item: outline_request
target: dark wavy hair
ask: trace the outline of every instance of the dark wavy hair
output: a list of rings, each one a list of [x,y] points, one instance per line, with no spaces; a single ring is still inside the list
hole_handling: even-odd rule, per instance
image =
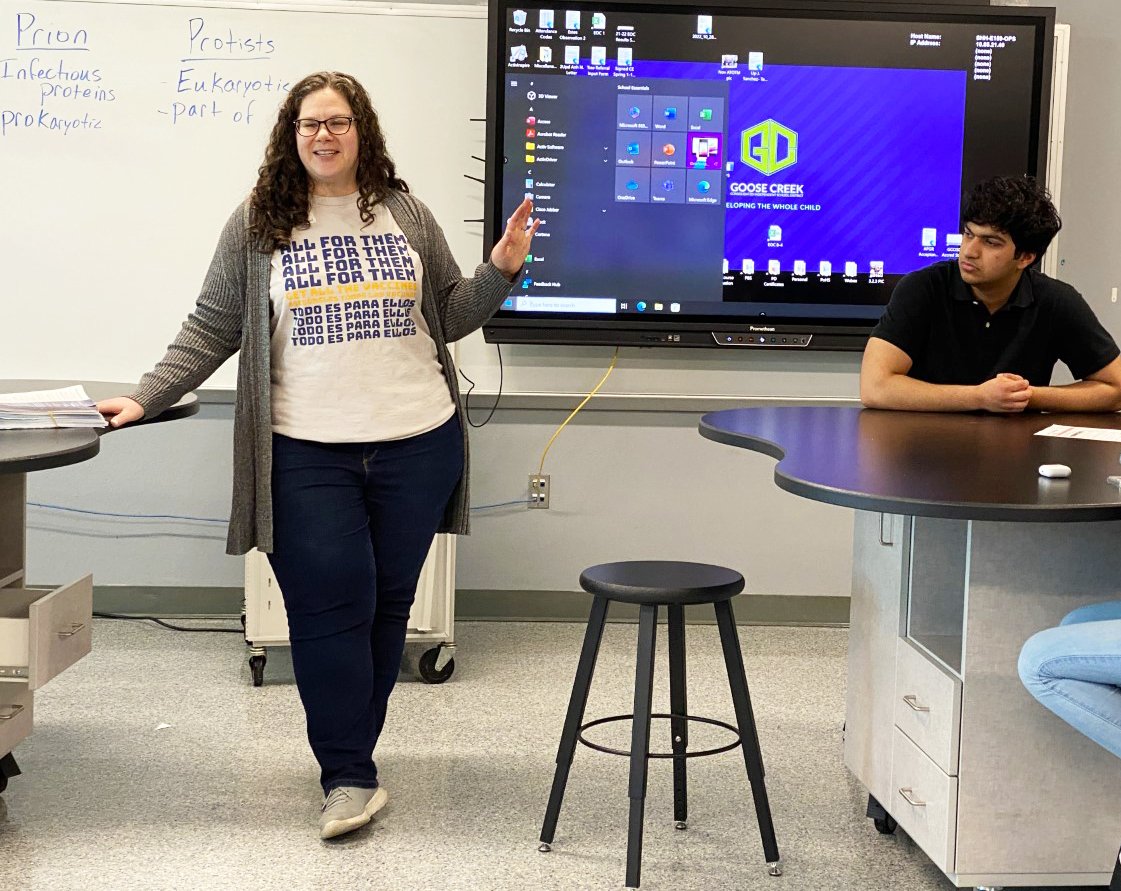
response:
[[[307,227],[310,183],[296,147],[297,135],[293,124],[304,97],[328,87],[343,96],[350,105],[358,135],[358,162],[356,175],[359,191],[358,206],[361,218],[366,223],[373,221],[373,209],[391,190],[408,191],[408,185],[396,175],[395,164],[389,156],[380,123],[367,92],[355,78],[345,73],[324,71],[308,75],[293,86],[278,113],[250,199],[249,234],[262,250],[269,251],[286,245],[294,229]]]
[[[1047,189],[1030,176],[995,177],[977,184],[968,196],[963,214],[963,224],[974,223],[1003,231],[1010,236],[1016,248],[1017,256],[1026,252],[1041,257],[1061,228],[1061,220]]]

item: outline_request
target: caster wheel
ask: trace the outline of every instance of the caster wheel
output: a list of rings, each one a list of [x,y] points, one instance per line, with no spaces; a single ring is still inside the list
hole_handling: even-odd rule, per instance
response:
[[[266,661],[266,656],[251,656],[249,660],[249,665],[252,675],[252,682],[254,687],[259,687],[263,686],[264,672]]]
[[[453,674],[455,665],[454,659],[449,660],[440,670],[435,669],[440,647],[435,647],[426,651],[419,660],[418,669],[421,679],[425,682],[431,684],[441,684],[448,680]]]
[[[896,831],[897,823],[890,815],[886,815],[882,818],[873,818],[875,828],[880,834],[891,835]]]

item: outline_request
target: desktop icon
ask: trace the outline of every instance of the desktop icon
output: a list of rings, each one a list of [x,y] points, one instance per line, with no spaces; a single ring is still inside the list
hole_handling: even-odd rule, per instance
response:
[[[662,311],[664,307],[661,302],[655,302],[653,308],[656,311]]]
[[[517,27],[521,27],[525,25],[527,20],[527,14],[525,10],[513,10],[513,24]]]
[[[712,15],[698,15],[696,33],[702,35],[710,35],[713,33],[712,20]]]
[[[666,120],[677,120],[678,111],[675,106],[667,106],[664,110],[663,114]]]
[[[636,156],[641,153],[641,145],[637,142],[629,142],[626,147],[626,151],[628,155]]]
[[[643,312],[647,309],[647,304],[643,301],[639,301],[636,305],[637,312]]]
[[[601,46],[592,46],[590,53],[590,64],[594,66],[606,66],[606,48]]]
[[[781,273],[781,262],[777,259],[770,259],[768,262],[768,274],[775,277]]]
[[[633,62],[633,51],[631,48],[619,47],[617,53],[617,64],[622,67],[631,67]]]
[[[551,47],[543,46],[539,48],[539,61],[545,63],[550,63],[552,60],[552,51]]]
[[[522,289],[528,289],[532,283],[532,278],[527,277],[522,280],[521,285]]]
[[[729,261],[727,258],[723,258],[722,270],[724,274],[729,274]]]
[[[884,272],[884,264],[882,260],[880,261],[871,261],[869,265],[869,274],[871,278],[883,278]]]
[[[806,264],[804,260],[795,260],[793,267],[793,274],[797,276],[805,276],[807,273],[806,268]]]
[[[716,137],[698,136],[692,138],[692,153],[697,156],[698,161],[704,161],[711,155],[718,155],[719,151],[719,139]],[[698,163],[697,166],[702,167],[707,166],[703,163]]]
[[[713,120],[713,110],[710,108],[702,108],[699,112],[699,119],[703,121],[710,122]]]
[[[511,297],[509,297],[504,300],[503,307],[505,309],[514,309],[514,299]]]
[[[525,180],[525,188],[529,189],[534,187],[534,179],[531,177],[527,177]]]
[[[641,188],[639,184],[635,179],[630,179],[626,184],[626,188],[631,191],[637,191]]]
[[[518,45],[510,47],[510,62],[525,62],[528,58],[528,53],[525,45]]]
[[[628,110],[628,115],[632,120],[637,119],[641,116],[642,112],[641,108],[637,106],[631,106]]]
[[[528,151],[535,151],[535,143],[531,141],[527,141],[525,144],[525,149]]]
[[[768,226],[767,237],[768,242],[777,242],[781,241],[783,236],[782,231],[782,227],[776,224],[772,224]]]
[[[844,276],[851,278],[856,277],[858,268],[856,262],[852,261],[846,261],[844,267]]]
[[[535,125],[536,121],[536,116],[526,116],[526,125]]]
[[[676,146],[672,143],[667,143],[663,145],[661,150],[663,155],[668,158],[674,156],[676,152]]]
[[[595,30],[604,30],[606,27],[606,16],[602,13],[593,13],[591,17],[591,27]]]
[[[664,192],[672,192],[676,187],[675,182],[671,179],[666,179],[661,182],[661,187]]]
[[[526,263],[530,263],[534,261],[534,256],[531,254],[527,254],[525,261]]]
[[[527,138],[535,138],[536,134],[536,130],[533,127],[527,128],[525,134]]]
[[[831,262],[827,260],[822,260],[819,264],[819,275],[823,277],[830,277],[832,274],[832,269]]]
[[[539,29],[552,29],[554,26],[554,17],[553,10],[544,9],[539,11]]]
[[[681,308],[679,303],[674,302],[670,304],[670,311],[673,313],[679,313]]]
[[[708,180],[701,180],[697,182],[697,191],[702,194],[707,194],[711,191],[712,185]]]
[[[565,15],[566,29],[569,30],[578,30],[580,27],[580,11],[568,10]]]
[[[749,72],[756,74],[761,73],[763,69],[763,52],[749,52],[748,57],[748,66]]]
[[[755,271],[755,264],[753,259],[743,259],[741,265],[741,270],[744,275],[754,275]]]
[[[921,244],[923,249],[934,249],[937,245],[937,230],[934,228],[923,228]]]
[[[957,233],[947,233],[946,238],[946,245],[948,249],[953,247],[960,248],[963,241],[963,234],[959,232]]]
[[[575,65],[579,64],[579,46],[565,46],[564,51],[564,63],[567,65]]]
[[[738,54],[722,54],[721,59],[721,67],[727,69],[734,69],[738,67]]]
[[[530,154],[525,154],[525,162],[531,164],[535,162],[535,156]]]

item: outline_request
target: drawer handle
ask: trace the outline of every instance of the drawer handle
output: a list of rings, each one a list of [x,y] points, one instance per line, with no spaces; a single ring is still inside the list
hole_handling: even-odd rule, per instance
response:
[[[919,712],[929,712],[931,707],[919,705],[915,694],[908,694],[903,697],[903,701],[914,711]]]
[[[5,721],[13,719],[21,713],[26,708],[22,705],[7,706],[11,710],[5,714],[0,714],[0,721]]]
[[[60,638],[68,638],[73,636],[85,628],[85,623],[75,623],[71,625],[70,630],[57,632]]]
[[[900,795],[911,805],[915,807],[923,807],[927,806],[927,803],[913,798],[913,789],[910,787],[903,787],[898,790]]]

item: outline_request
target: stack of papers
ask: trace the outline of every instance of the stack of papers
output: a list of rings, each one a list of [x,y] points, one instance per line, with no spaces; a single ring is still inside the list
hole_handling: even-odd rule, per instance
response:
[[[93,401],[80,385],[60,389],[18,393],[0,394],[0,429],[50,429],[71,427],[99,428],[108,426],[107,422],[97,410]]]

